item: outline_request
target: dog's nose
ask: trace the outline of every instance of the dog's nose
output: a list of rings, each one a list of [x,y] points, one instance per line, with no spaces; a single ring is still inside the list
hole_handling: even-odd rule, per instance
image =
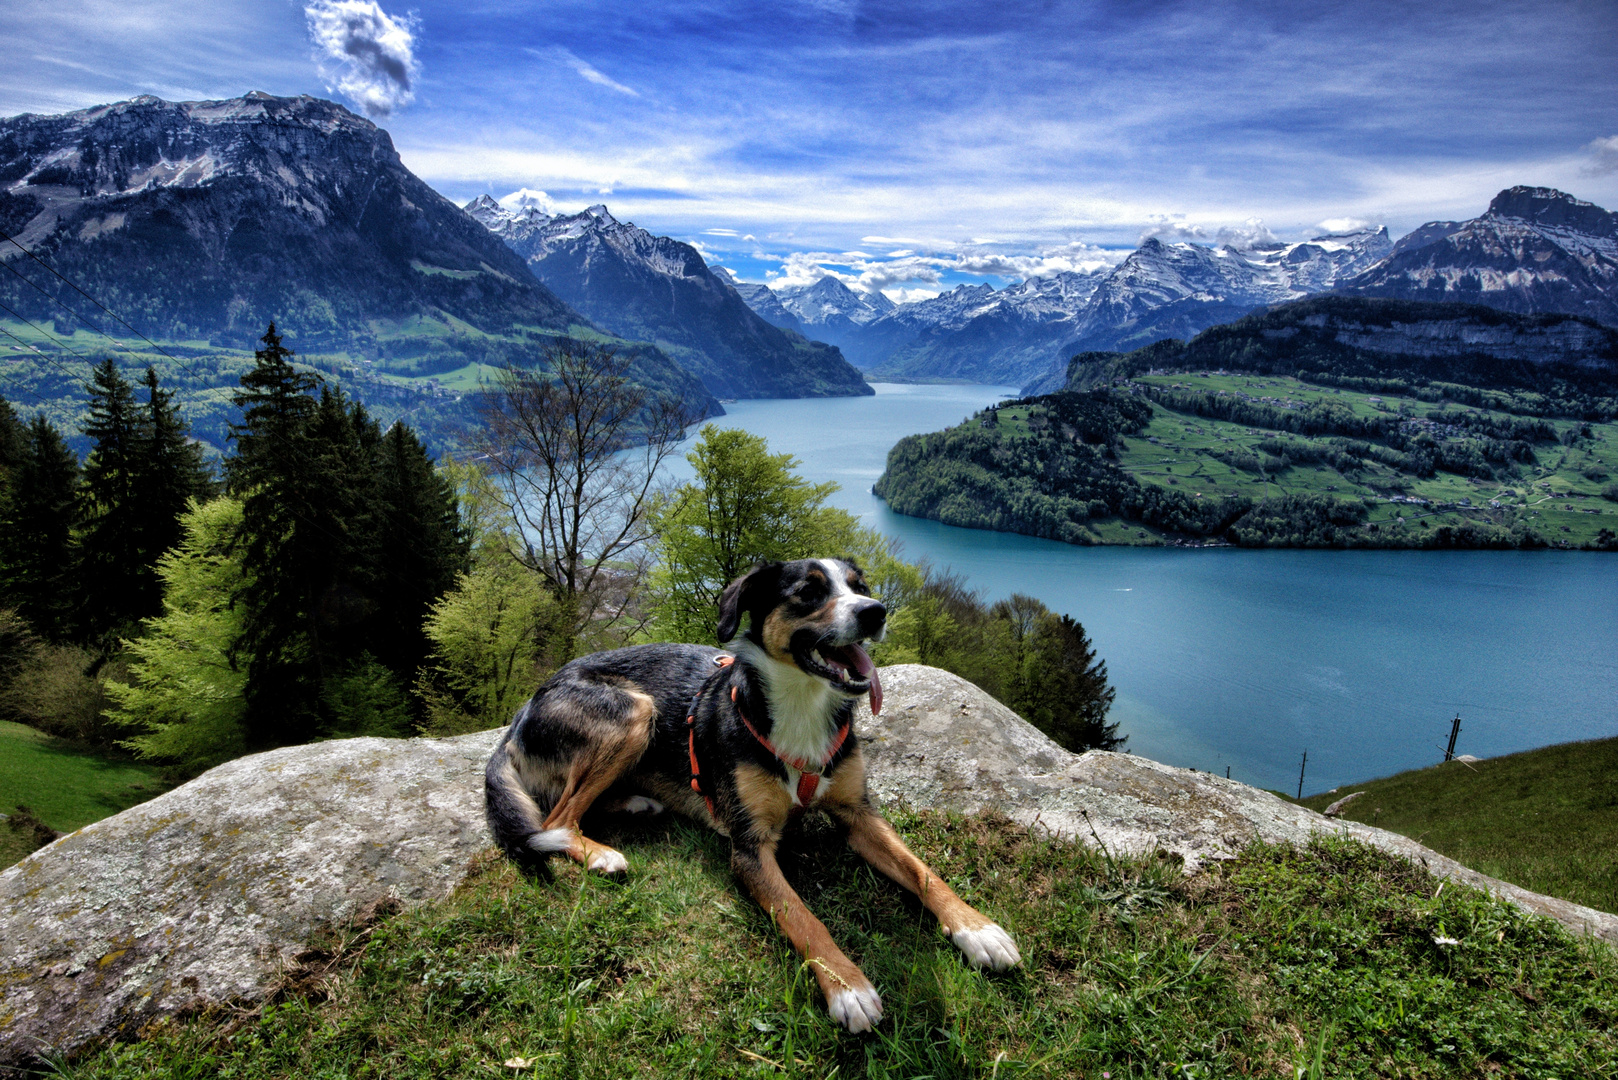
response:
[[[858,626],[863,636],[871,636],[881,631],[885,623],[886,609],[879,601],[871,600],[864,603],[857,608],[855,613]]]

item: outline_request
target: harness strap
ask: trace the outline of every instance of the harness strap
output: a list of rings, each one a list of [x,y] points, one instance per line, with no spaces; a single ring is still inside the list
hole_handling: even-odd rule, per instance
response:
[[[732,685],[730,695],[739,715],[747,729],[773,756],[800,773],[797,789],[797,798],[800,805],[806,807],[811,803],[822,779],[825,766],[832,760],[847,738],[851,729],[851,722],[845,722],[839,730],[832,744],[823,758],[816,764],[784,754],[753,727],[739,701],[736,687]]]
[[[691,778],[690,782],[692,790],[703,797],[710,815],[717,818],[715,803],[711,795],[704,791],[700,781],[700,768],[695,745],[695,732],[694,719],[698,704],[709,683],[715,680],[720,672],[716,672],[702,687],[693,698],[689,708],[686,722],[688,730],[688,747]],[[734,663],[736,657],[726,654],[720,654],[713,657],[713,663],[722,671]]]

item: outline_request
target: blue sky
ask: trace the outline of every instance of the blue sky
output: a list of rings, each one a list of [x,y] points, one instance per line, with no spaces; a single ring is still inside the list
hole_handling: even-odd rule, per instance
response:
[[[1208,241],[1262,227],[1287,240],[1357,221],[1388,225],[1396,235],[1430,219],[1475,216],[1497,190],[1518,182],[1555,186],[1609,207],[1618,206],[1618,3],[860,3],[835,0],[765,3],[399,3],[394,0],[117,0],[8,0],[0,9],[0,39],[12,44],[0,82],[0,113],[58,112],[150,92],[171,99],[236,96],[249,90],[327,95],[371,114],[390,131],[407,165],[453,199],[542,189],[563,210],[604,201],[619,218],[689,240],[748,279],[805,280],[829,271],[898,297],[1115,259],[1148,231]]]

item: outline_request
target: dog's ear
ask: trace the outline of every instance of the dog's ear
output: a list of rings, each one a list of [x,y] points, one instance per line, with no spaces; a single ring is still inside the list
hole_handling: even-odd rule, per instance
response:
[[[742,612],[752,608],[761,588],[778,579],[783,564],[779,562],[763,562],[754,566],[752,570],[730,583],[722,593],[719,603],[719,618],[717,630],[717,640],[721,643],[730,641],[736,634],[739,627]]]

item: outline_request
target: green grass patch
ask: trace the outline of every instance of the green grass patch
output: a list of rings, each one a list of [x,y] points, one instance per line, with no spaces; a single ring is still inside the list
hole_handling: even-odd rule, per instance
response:
[[[60,833],[72,831],[153,797],[168,788],[157,770],[129,759],[55,738],[21,724],[0,720],[0,812],[11,814],[20,805],[29,807],[40,820]],[[9,829],[0,828],[0,867],[9,866],[35,849]]]
[[[844,1036],[827,1017],[813,981],[760,910],[733,885],[724,840],[675,820],[625,836],[601,830],[631,861],[624,882],[602,881],[561,865],[552,879],[524,879],[491,852],[475,860],[470,879],[448,900],[348,928],[312,945],[267,1004],[249,1011],[227,1009],[148,1027],[141,1041],[108,1047],[59,1068],[76,1077],[763,1077],[1116,1077],[1618,1077],[1618,961],[1607,946],[1573,939],[1557,926],[1465,888],[1445,887],[1411,864],[1350,841],[1321,841],[1304,850],[1255,846],[1234,862],[1185,878],[1171,859],[1112,859],[1084,845],[1037,836],[1003,819],[896,813],[895,822],[924,859],[1019,938],[1025,966],[1001,977],[971,971],[917,902],[849,853],[832,827],[814,821],[789,841],[783,866],[799,892],[884,995],[885,1021],[872,1035]]]
[[[1558,745],[1472,763],[1453,762],[1353,785],[1302,800],[1316,811],[1354,791],[1366,792],[1347,806],[1342,816],[1403,834],[1480,872],[1537,891],[1610,912],[1618,912],[1618,738]]]

